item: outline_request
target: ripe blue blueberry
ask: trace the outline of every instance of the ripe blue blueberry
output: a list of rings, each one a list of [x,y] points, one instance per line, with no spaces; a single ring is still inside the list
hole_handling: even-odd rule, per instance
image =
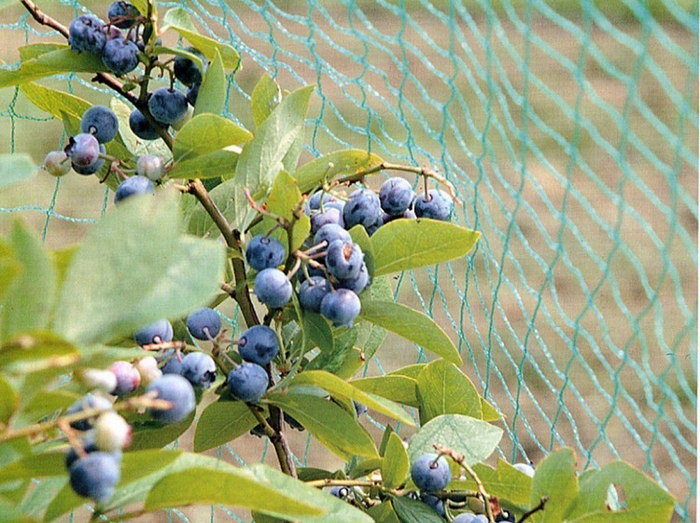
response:
[[[105,44],[102,53],[102,60],[106,67],[117,76],[121,76],[134,70],[138,66],[139,62],[138,56],[139,50],[137,46],[134,42],[123,37],[118,37],[108,40]]]
[[[155,185],[147,178],[140,175],[135,175],[121,182],[117,188],[114,199],[115,205],[127,198],[138,195],[151,194],[155,193]]]
[[[370,235],[381,225],[382,210],[378,195],[368,189],[358,189],[350,195],[350,199],[345,205],[343,211],[344,227],[349,230],[356,225],[362,225]]]
[[[311,234],[315,234],[322,226],[331,223],[339,225],[342,227],[344,226],[343,217],[344,202],[332,201],[332,202],[324,203],[323,210],[313,211],[310,216],[311,230]]]
[[[189,314],[186,321],[188,330],[193,337],[200,340],[208,340],[217,336],[221,327],[221,320],[215,310],[207,307],[197,309]]]
[[[136,164],[136,170],[138,175],[144,176],[154,182],[158,181],[163,177],[165,170],[163,158],[159,156],[148,154],[146,154],[139,157]]]
[[[352,240],[350,234],[340,225],[331,223],[323,226],[315,233],[313,242],[315,246],[326,240],[328,246],[329,244],[336,240],[341,240],[345,242],[351,242]]]
[[[243,333],[238,343],[239,354],[243,360],[263,366],[269,363],[279,352],[280,348],[276,332],[268,326],[258,325],[252,327]]]
[[[261,271],[268,268],[275,268],[282,264],[286,258],[286,251],[284,246],[281,242],[274,238],[263,235],[257,235],[250,240],[245,252],[246,260],[251,267],[257,271]]]
[[[43,167],[48,173],[56,177],[60,177],[63,176],[69,172],[71,168],[71,163],[68,159],[68,157],[64,151],[51,151],[45,156]]]
[[[180,375],[172,374],[164,374],[162,377],[156,380],[147,388],[146,392],[156,392],[159,399],[171,402],[172,407],[168,409],[149,409],[149,414],[156,420],[165,423],[175,423],[183,420],[194,410],[196,406],[194,389],[189,381]]]
[[[426,493],[421,493],[420,498],[421,501],[432,508],[436,513],[442,517],[446,516],[445,515],[445,510],[443,501],[439,498],[433,495]]]
[[[291,300],[292,292],[292,287],[291,283],[283,272],[274,268],[267,268],[258,273],[255,279],[254,286],[254,293],[261,302],[271,308],[278,308],[283,306]]]
[[[325,263],[329,273],[337,278],[348,279],[357,277],[360,271],[363,261],[364,255],[359,246],[350,242],[344,242],[340,240],[335,240],[328,245]]]
[[[75,463],[80,457],[78,453],[74,447],[70,447],[65,455],[65,465],[66,469],[70,469],[73,463]],[[93,439],[88,437],[84,440],[81,443],[82,450],[87,454],[94,452],[99,450]]]
[[[206,71],[207,61],[205,56],[197,49],[193,47],[187,47],[184,50],[198,57],[202,63],[203,70],[201,70],[195,62],[189,58],[182,56],[176,56],[174,62],[173,71],[176,78],[185,85],[189,87],[201,84],[202,80],[202,71]]]
[[[81,119],[80,127],[82,133],[93,134],[97,141],[103,144],[109,142],[115,138],[118,132],[118,120],[114,112],[107,107],[100,105],[95,105],[86,110]]]
[[[171,374],[182,375],[182,360],[178,356],[175,349],[168,349],[158,356],[157,361],[162,365],[161,370],[163,374]]]
[[[93,15],[86,14],[79,16],[72,21],[69,28],[69,36],[68,40],[71,48],[77,51],[100,54],[107,40],[103,22]]]
[[[354,320],[359,315],[361,308],[360,300],[355,293],[347,289],[338,289],[331,292],[324,297],[321,303],[321,314],[333,323],[336,327],[344,325],[351,328]]]
[[[80,496],[90,498],[99,503],[105,503],[112,497],[115,488],[120,478],[120,461],[116,459],[113,453],[97,451],[89,454],[85,457],[77,460],[70,466],[69,477],[71,488]]]
[[[216,372],[217,368],[215,362],[211,356],[202,352],[190,352],[182,360],[181,371],[181,375],[189,381],[194,387],[209,388],[216,378]]]
[[[97,408],[103,410],[112,408],[112,402],[108,399],[102,396],[90,394],[87,394],[72,404],[66,411],[66,415],[76,414],[85,410]],[[73,429],[83,431],[91,429],[93,425],[94,418],[85,419],[71,422],[70,425]]]
[[[499,514],[495,516],[494,521],[497,523],[515,523],[516,519],[515,518],[515,514],[502,508]]]
[[[353,399],[353,403],[356,414],[358,417],[366,413],[367,413],[368,409],[367,406]]]
[[[395,177],[386,180],[382,185],[380,189],[379,196],[382,210],[386,213],[392,216],[399,216],[409,209],[415,198],[415,194],[410,183],[404,179],[399,177]]]
[[[310,279],[304,279],[301,284],[299,291],[299,302],[302,308],[309,311],[319,313],[321,309],[321,303],[323,299],[331,290],[327,280],[321,276],[311,276]]]
[[[330,488],[329,493],[334,496],[343,499],[347,497],[349,495],[350,491],[348,487],[346,486],[337,486],[337,485]]]
[[[453,523],[488,523],[487,517],[483,515],[478,515],[470,513],[463,513],[452,519]]]
[[[357,275],[353,278],[337,278],[334,283],[336,288],[350,290],[359,295],[362,292],[369,286],[370,278],[366,264],[363,262]]]
[[[97,172],[101,169],[105,162],[104,158],[99,158],[96,162],[91,165],[87,166],[80,166],[72,162],[71,161],[71,166],[74,171],[78,174],[83,175],[91,175]],[[104,145],[100,144],[100,153],[105,155],[105,149]]]
[[[453,209],[453,203],[451,197],[446,193],[438,189],[431,189],[428,193],[428,198],[423,193],[417,197],[414,204],[414,210],[417,218],[427,218],[444,221],[448,221]]]
[[[158,130],[150,124],[146,118],[138,109],[134,109],[131,113],[129,119],[129,127],[136,136],[144,140],[155,140],[160,137]]]
[[[163,124],[172,124],[177,122],[183,118],[187,112],[188,104],[185,95],[176,89],[165,87],[161,87],[153,92],[148,101],[148,107],[151,114],[155,120]]]
[[[124,361],[116,361],[110,366],[109,370],[114,373],[117,379],[117,384],[115,388],[111,393],[120,396],[128,395],[135,391],[140,386],[140,375],[138,371],[130,362]]]
[[[323,201],[324,208],[326,203],[339,201],[333,194],[320,190],[314,193],[308,200],[305,205],[305,212],[307,215],[311,215],[313,210],[314,211],[321,209],[321,201]]]
[[[269,380],[267,373],[263,367],[254,363],[245,362],[232,370],[228,376],[227,383],[230,392],[233,397],[244,402],[257,402],[265,393],[267,389]]]
[[[88,167],[93,165],[98,161],[101,150],[99,142],[92,134],[86,133],[80,133],[70,139],[69,143],[65,150],[66,153],[71,159],[72,164],[79,167]]]
[[[166,319],[162,319],[141,328],[141,329],[134,334],[134,338],[137,344],[141,346],[145,345],[154,344],[172,341],[173,337],[173,328],[170,322]]]
[[[186,98],[189,104],[193,107],[195,107],[198,96],[200,84],[194,84],[187,89],[186,94]]]
[[[438,455],[430,453],[422,455],[415,460],[410,470],[411,477],[416,487],[425,492],[435,492],[443,490],[449,483],[451,479],[451,472],[449,464],[446,459],[441,456],[438,460]]]
[[[108,7],[107,16],[111,24],[112,24],[121,29],[127,29],[134,25],[140,14],[137,8],[131,4],[123,1],[115,1]]]

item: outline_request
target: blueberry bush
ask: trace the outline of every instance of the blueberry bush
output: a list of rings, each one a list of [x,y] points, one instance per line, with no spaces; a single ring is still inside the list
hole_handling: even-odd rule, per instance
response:
[[[153,1],[113,2],[103,20],[93,15],[79,15],[67,27],[28,0],[21,1],[37,22],[55,29],[66,41],[21,47],[19,69],[0,71],[0,87],[17,86],[25,98],[63,122],[68,139],[65,147],[47,151],[43,169],[53,176],[92,176],[86,183],[105,183],[115,192],[114,204],[79,246],[50,252],[18,220],[0,243],[0,521],[52,521],[88,502],[97,516],[124,520],[167,508],[197,504],[221,504],[249,509],[255,521],[437,523],[447,521],[618,522],[655,523],[671,519],[674,498],[642,473],[619,461],[578,474],[574,451],[562,447],[535,465],[493,459],[503,433],[497,410],[485,400],[461,368],[461,356],[450,338],[430,317],[395,301],[390,274],[464,257],[475,245],[480,233],[450,222],[455,203],[453,187],[433,169],[394,164],[364,150],[336,150],[300,166],[305,120],[314,86],[286,93],[267,75],[251,93],[255,129],[249,130],[222,116],[226,79],[241,61],[236,49],[198,33],[184,9],[172,8],[160,16]],[[379,352],[389,331],[431,352],[433,361],[401,368],[380,377],[354,377]],[[237,439],[267,437],[279,465],[233,466],[202,453]],[[114,97],[98,106],[34,81],[66,71],[84,74],[113,91]],[[289,430],[304,431],[346,463],[338,471],[297,464],[289,442]],[[37,170],[26,154],[0,156],[0,188],[31,176]],[[386,421],[386,430],[377,442],[362,422],[368,409]],[[237,337],[217,309],[233,302],[244,326]],[[172,449],[169,445],[194,424],[194,449]],[[187,42],[180,49],[163,46],[159,36],[172,31]]]

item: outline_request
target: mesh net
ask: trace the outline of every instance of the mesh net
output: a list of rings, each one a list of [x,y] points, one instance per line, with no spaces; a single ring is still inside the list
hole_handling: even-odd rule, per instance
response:
[[[249,93],[264,70],[288,90],[314,82],[318,92],[307,123],[307,158],[348,147],[366,148],[390,161],[435,166],[455,185],[463,205],[457,208],[458,223],[482,231],[482,239],[466,259],[401,275],[396,282],[398,298],[435,318],[459,344],[468,374],[503,415],[506,434],[500,453],[507,461],[537,460],[564,444],[576,448],[582,469],[619,457],[641,468],[677,496],[675,521],[692,521],[695,508],[696,475],[698,34],[697,3],[671,0],[625,0],[618,2],[520,0],[451,2],[434,0],[303,2],[185,0],[160,7],[186,7],[203,33],[225,40],[241,52],[244,67],[229,78],[226,115],[250,127]],[[107,194],[92,179],[38,177],[27,187],[0,194],[0,221],[17,214],[34,225],[52,248],[75,241],[107,209]],[[32,108],[16,90],[0,90],[0,137],[3,151],[28,151],[39,161],[61,135],[61,123]],[[3,67],[17,67],[17,46],[38,41],[59,41],[56,34],[37,26],[18,6],[0,12]],[[364,373],[374,375],[427,358],[420,350],[391,337]],[[104,103],[108,94],[74,74],[47,81],[87,99]],[[233,444],[218,449],[220,457],[241,462],[266,459],[266,444],[261,441],[252,454]],[[65,23],[85,8],[68,0],[40,6]],[[295,447],[298,463],[306,463],[316,448],[300,434]],[[243,521],[239,514],[211,506],[211,519]],[[169,518],[191,520],[193,516],[173,510]],[[90,8],[101,16],[106,7],[91,1]]]

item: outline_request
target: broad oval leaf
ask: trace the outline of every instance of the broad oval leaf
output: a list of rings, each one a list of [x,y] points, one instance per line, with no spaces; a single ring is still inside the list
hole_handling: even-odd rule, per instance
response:
[[[20,64],[19,70],[0,70],[0,88],[15,85],[61,73],[80,72],[108,72],[107,68],[102,61],[100,55],[88,53],[80,53],[66,47],[62,49],[45,53]]]
[[[420,418],[422,424],[442,414],[462,414],[482,420],[481,399],[476,388],[469,378],[454,364],[445,360],[436,360],[425,367],[417,377],[418,394],[420,401]]]
[[[228,119],[214,114],[201,114],[194,117],[182,127],[175,137],[173,148],[173,157],[176,162],[184,160],[192,157],[214,152],[229,147],[241,146],[253,138],[251,133]],[[239,149],[230,149],[231,152],[238,152]]]
[[[460,365],[462,361],[458,351],[451,340],[438,324],[428,316],[403,305],[392,302],[382,301],[363,300],[359,318],[380,326],[405,338],[451,362]]]
[[[503,430],[479,419],[461,415],[448,414],[439,416],[426,423],[411,439],[408,450],[410,459],[412,463],[421,455],[435,452],[434,445],[440,444],[463,455],[467,464],[471,465],[486,460],[496,448],[503,434]]]
[[[257,420],[249,408],[244,402],[236,401],[221,401],[210,404],[202,413],[197,424],[194,440],[194,452],[201,452],[227,443],[244,434],[257,425]]]
[[[381,468],[381,475],[385,486],[389,488],[395,488],[404,483],[408,474],[410,466],[408,454],[401,438],[396,433],[392,431],[388,438]]]
[[[532,482],[532,488],[530,502],[532,506],[536,506],[544,495],[548,497],[546,508],[539,520],[543,523],[558,523],[564,520],[566,515],[579,493],[579,486],[576,471],[576,454],[571,448],[564,448],[550,454],[538,464]]]
[[[421,501],[409,498],[405,497],[397,497],[392,499],[393,506],[395,511],[402,523],[441,523],[445,520],[438,515],[436,511]]]
[[[281,100],[281,91],[279,85],[268,74],[264,74],[254,89],[251,96],[251,105],[254,122],[257,128],[264,122]]]
[[[235,172],[236,164],[238,160],[239,154],[233,151],[225,149],[221,149],[181,160],[174,164],[168,173],[171,178],[176,179],[180,178],[185,179],[204,179],[230,176]],[[200,211],[206,214],[205,210],[201,207]],[[206,216],[211,223],[211,217]],[[199,208],[202,205],[197,204]]]
[[[416,220],[395,220],[388,223],[378,229],[371,239],[374,250],[374,275],[380,275],[440,263],[455,259],[466,255],[478,240],[480,233],[451,223],[429,219],[418,219]]]
[[[151,449],[159,449],[174,441],[179,437],[191,426],[194,419],[194,412],[180,422],[164,425],[151,420],[132,422],[133,436],[129,451]]]
[[[211,113],[219,116],[225,107],[226,95],[226,80],[223,62],[219,50],[216,48],[214,57],[209,65],[203,77],[197,96],[194,111],[195,116],[205,113]]]
[[[325,181],[329,181],[341,177],[348,177],[360,172],[382,165],[383,160],[376,155],[359,149],[347,149],[337,151],[312,160],[296,170],[293,175],[299,183],[300,190],[305,193],[319,186]]]
[[[356,379],[349,383],[359,389],[405,405],[415,407],[419,407],[419,401],[417,395],[417,380],[406,376],[399,376],[386,375],[374,377]]]

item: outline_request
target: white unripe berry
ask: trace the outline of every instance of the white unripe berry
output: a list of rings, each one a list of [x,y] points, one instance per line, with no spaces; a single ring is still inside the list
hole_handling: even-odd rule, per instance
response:
[[[100,415],[97,419],[94,424],[95,445],[99,449],[106,452],[113,452],[125,449],[130,445],[132,437],[132,428],[124,418],[114,411],[108,411]]]

